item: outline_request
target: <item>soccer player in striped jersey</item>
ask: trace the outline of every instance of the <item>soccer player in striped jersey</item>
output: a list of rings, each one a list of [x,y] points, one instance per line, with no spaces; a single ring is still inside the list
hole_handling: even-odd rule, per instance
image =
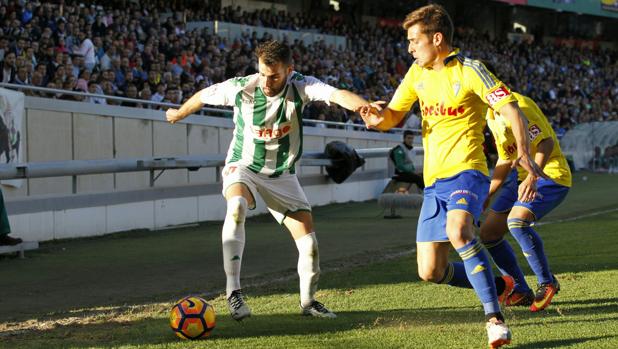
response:
[[[502,272],[512,276],[515,281],[514,292],[506,298],[506,305],[519,305],[530,306],[531,311],[535,312],[546,308],[560,288],[558,281],[551,272],[544,248],[542,239],[533,228],[533,224],[559,205],[565,198],[571,186],[571,173],[566,159],[561,151],[556,135],[543,113],[533,100],[517,93],[513,93],[520,107],[524,112],[528,120],[527,130],[531,141],[531,151],[538,166],[543,169],[549,178],[537,181],[537,194],[529,201],[518,200],[518,183],[529,181],[528,174],[522,167],[512,168],[512,162],[517,151],[517,145],[513,136],[510,122],[497,112],[490,109],[487,112],[487,123],[494,137],[499,157],[491,181],[488,199],[486,205],[494,194],[498,193],[481,228],[480,237],[495,262]],[[539,284],[536,294],[529,288],[519,267],[513,250],[504,236],[509,230],[520,246],[525,257],[536,276]]]
[[[178,109],[169,109],[166,113],[167,121],[174,123],[199,110],[205,104],[235,107],[233,119],[235,126],[223,171],[223,194],[227,202],[227,211],[222,232],[224,268],[227,277],[226,292],[229,309],[233,318],[240,321],[252,314],[244,300],[240,284],[240,272],[245,241],[245,220],[247,209],[255,208],[255,196],[259,194],[276,220],[287,227],[295,241],[299,253],[297,269],[300,281],[300,306],[302,315],[332,318],[337,316],[314,298],[320,273],[318,247],[310,206],[295,174],[295,166],[303,151],[302,110],[307,103],[313,101],[332,102],[355,112],[369,103],[354,93],[332,87],[311,76],[305,76],[293,70],[290,47],[277,41],[269,41],[259,45],[256,51],[259,73],[243,77],[237,77],[201,90]]]
[[[517,146],[516,163],[520,164],[531,174],[531,180],[522,186],[524,198],[535,192],[535,181],[543,174],[529,154],[529,142],[525,126],[525,117],[507,87],[487,70],[482,63],[462,56],[456,48],[452,47],[453,24],[447,12],[441,6],[433,4],[418,9],[408,14],[403,23],[409,43],[408,51],[416,59],[385,109],[378,102],[362,109],[361,114],[367,126],[386,131],[399,123],[418,99],[422,115],[422,134],[424,150],[424,180],[426,186],[416,234],[418,273],[423,280],[463,287],[472,287],[481,301],[486,315],[489,347],[496,348],[511,342],[511,332],[504,322],[498,299],[498,293],[487,252],[476,238],[474,229],[489,191],[488,169],[483,150],[485,115],[488,106],[497,111],[511,122]],[[448,263],[450,245],[456,249],[464,263]],[[502,280],[511,287],[502,287],[501,294],[509,294],[514,280],[509,277]]]

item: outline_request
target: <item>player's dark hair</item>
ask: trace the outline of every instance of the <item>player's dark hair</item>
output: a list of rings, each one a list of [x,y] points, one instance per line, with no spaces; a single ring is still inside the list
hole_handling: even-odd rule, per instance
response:
[[[256,50],[256,56],[260,59],[267,65],[273,65],[278,63],[282,63],[287,66],[291,64],[292,61],[291,56],[291,52],[290,48],[286,45],[278,41],[273,40],[260,43]]]
[[[404,130],[403,135],[404,140],[406,136],[411,135],[413,136],[414,134],[414,132],[410,130]]]
[[[447,11],[442,6],[435,4],[431,4],[417,9],[409,13],[403,21],[403,28],[407,30],[414,25],[421,24],[423,33],[431,37],[438,32],[442,33],[444,37],[444,41],[449,45],[453,42],[453,36],[454,28],[453,23]]]

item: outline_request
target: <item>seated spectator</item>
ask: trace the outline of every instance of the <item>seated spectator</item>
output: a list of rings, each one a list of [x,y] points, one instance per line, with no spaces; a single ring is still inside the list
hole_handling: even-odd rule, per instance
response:
[[[124,97],[134,99],[138,99],[138,91],[136,86],[132,84],[127,87],[127,90]],[[119,104],[122,106],[131,107],[136,107],[138,103],[131,101],[123,101]]]
[[[9,52],[5,54],[4,60],[0,64],[0,81],[4,83],[8,83],[11,81],[13,81],[17,72],[17,68],[15,64],[16,56],[14,52]]]
[[[144,85],[143,89],[139,92],[139,99],[146,101],[151,101],[151,98],[152,94],[149,85]],[[139,105],[143,108],[154,109],[154,105],[147,103],[140,103]]]
[[[98,84],[94,81],[90,81],[88,84],[88,93],[93,94],[102,94],[102,90]],[[84,101],[89,103],[100,104],[104,105],[107,104],[106,99],[103,97],[88,96],[90,97],[86,97]]]
[[[390,150],[389,155],[389,159],[393,162],[395,174],[393,177],[394,180],[416,184],[418,188],[423,189],[425,188],[422,174],[417,174],[413,163],[414,155],[413,144],[414,136],[413,132],[409,130],[405,130],[403,134],[403,142]]]
[[[10,82],[12,83],[22,85],[31,85],[31,80],[29,76],[28,71],[26,66],[23,66],[19,68],[18,67],[17,74],[15,74],[14,79]]]

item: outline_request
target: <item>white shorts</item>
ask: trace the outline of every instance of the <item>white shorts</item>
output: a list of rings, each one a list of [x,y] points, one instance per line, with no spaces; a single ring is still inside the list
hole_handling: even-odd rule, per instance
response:
[[[254,206],[249,208],[254,210],[256,193],[260,194],[270,212],[278,223],[282,224],[286,216],[290,213],[300,211],[311,211],[311,207],[299,182],[295,174],[284,173],[278,177],[272,178],[265,175],[257,174],[240,164],[234,163],[225,166],[222,171],[223,185],[222,195],[225,196],[227,190],[232,184],[239,183],[245,184],[253,195]]]

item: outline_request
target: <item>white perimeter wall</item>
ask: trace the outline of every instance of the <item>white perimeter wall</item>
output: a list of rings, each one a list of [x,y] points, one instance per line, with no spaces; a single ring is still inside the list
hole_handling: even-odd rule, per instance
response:
[[[55,239],[98,235],[135,229],[156,229],[208,220],[222,220],[225,212],[225,202],[221,196],[215,168],[205,168],[195,172],[184,170],[167,170],[150,188],[148,172],[90,175],[49,178],[25,179],[20,189],[2,185],[14,236],[40,241]],[[231,140],[233,124],[230,119],[214,117],[192,116],[175,125],[165,122],[163,111],[111,106],[96,106],[92,104],[31,97],[26,97],[26,110],[22,137],[25,141],[24,153],[26,162],[146,157],[214,154],[225,153]],[[387,168],[387,158],[371,159],[348,182],[338,185],[326,180],[320,167],[299,167],[297,171],[301,179],[312,178],[304,188],[312,205],[323,205],[335,202],[360,201],[376,198],[385,185],[386,175],[375,175]],[[305,127],[304,152],[322,152],[326,143],[341,139],[357,149],[391,147],[400,142],[401,135],[309,127]],[[140,190],[175,189],[197,185],[217,187],[206,195],[184,195],[180,197],[143,199]],[[97,204],[97,195],[120,195],[132,192],[130,199]],[[73,198],[85,203],[79,207],[63,207],[62,203]],[[251,214],[267,212],[262,202]]]

